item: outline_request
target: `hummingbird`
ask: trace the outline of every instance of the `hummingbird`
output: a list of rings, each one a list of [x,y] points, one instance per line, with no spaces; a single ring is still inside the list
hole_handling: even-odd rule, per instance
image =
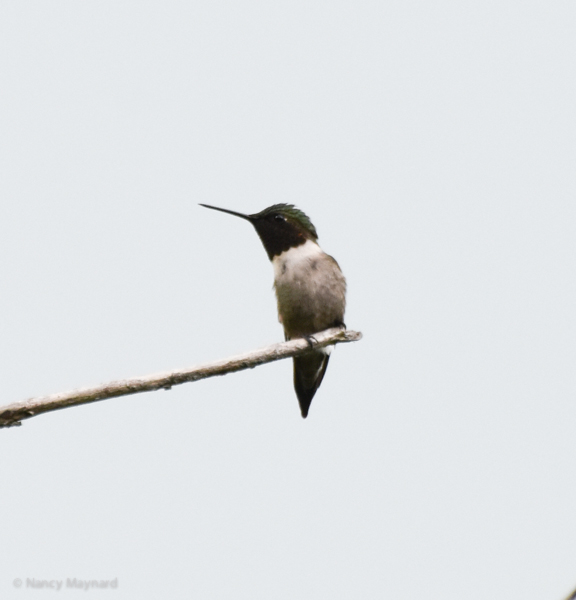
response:
[[[233,215],[248,221],[253,225],[273,266],[274,274],[274,287],[277,300],[278,318],[283,327],[286,340],[306,338],[312,347],[312,335],[331,327],[344,327],[346,281],[338,264],[334,258],[323,252],[318,243],[317,231],[307,215],[292,204],[276,204],[254,214],[246,214],[205,204],[199,204],[204,207]],[[329,346],[293,358],[294,368],[294,385],[303,418],[307,417],[312,400],[323,379],[333,347]]]

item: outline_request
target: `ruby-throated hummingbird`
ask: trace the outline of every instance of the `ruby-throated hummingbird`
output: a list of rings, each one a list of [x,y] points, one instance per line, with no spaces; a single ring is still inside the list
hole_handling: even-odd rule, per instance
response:
[[[249,221],[255,228],[274,267],[274,286],[277,298],[279,321],[283,326],[286,340],[303,337],[310,340],[311,335],[331,327],[344,327],[346,281],[335,259],[323,252],[317,243],[318,237],[316,230],[307,215],[292,205],[279,204],[268,207],[259,213],[248,215],[208,205],[200,204],[205,207],[227,213]],[[328,364],[331,347],[326,347],[294,358],[294,384],[303,417],[306,418],[313,398],[322,381]]]

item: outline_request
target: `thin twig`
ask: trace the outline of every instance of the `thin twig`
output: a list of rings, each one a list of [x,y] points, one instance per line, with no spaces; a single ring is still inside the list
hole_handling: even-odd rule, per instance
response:
[[[576,598],[576,589],[565,599],[566,600],[575,600]]]
[[[24,400],[0,408],[0,428],[21,425],[21,421],[43,413],[115,397],[162,389],[169,390],[172,386],[255,367],[262,364],[303,354],[310,350],[310,343],[304,339],[296,339],[205,365],[154,375],[117,381],[93,387]],[[362,333],[334,328],[313,335],[313,348],[319,348],[334,344],[361,340]]]

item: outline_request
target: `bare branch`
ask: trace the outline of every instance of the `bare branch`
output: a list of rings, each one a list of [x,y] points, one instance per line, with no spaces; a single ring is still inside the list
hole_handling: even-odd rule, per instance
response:
[[[93,387],[24,400],[0,408],[0,428],[21,425],[22,420],[47,412],[115,397],[162,389],[169,390],[172,386],[255,367],[259,365],[303,354],[310,351],[310,343],[304,339],[296,339],[205,365],[137,378],[117,381]],[[362,338],[362,333],[334,328],[315,334],[312,342],[315,349],[338,343],[358,341]]]
[[[576,598],[576,590],[575,590],[564,600],[575,600]]]

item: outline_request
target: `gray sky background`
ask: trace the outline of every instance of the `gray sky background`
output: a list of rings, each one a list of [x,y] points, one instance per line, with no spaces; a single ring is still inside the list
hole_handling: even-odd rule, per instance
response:
[[[278,202],[296,203],[316,224],[323,249],[337,258],[350,284],[346,323],[366,336],[361,342],[338,347],[306,421],[299,416],[290,360],[177,388],[53,413],[0,432],[2,463],[0,597],[41,598],[58,593],[13,587],[13,579],[119,579],[118,591],[89,591],[90,598],[329,599],[392,598],[560,600],[576,583],[576,167],[576,3],[520,1],[188,2],[114,2],[4,1],[0,7],[0,403],[218,359],[282,340],[272,289],[272,269],[256,235],[248,223],[198,207],[198,201],[252,213]]]

